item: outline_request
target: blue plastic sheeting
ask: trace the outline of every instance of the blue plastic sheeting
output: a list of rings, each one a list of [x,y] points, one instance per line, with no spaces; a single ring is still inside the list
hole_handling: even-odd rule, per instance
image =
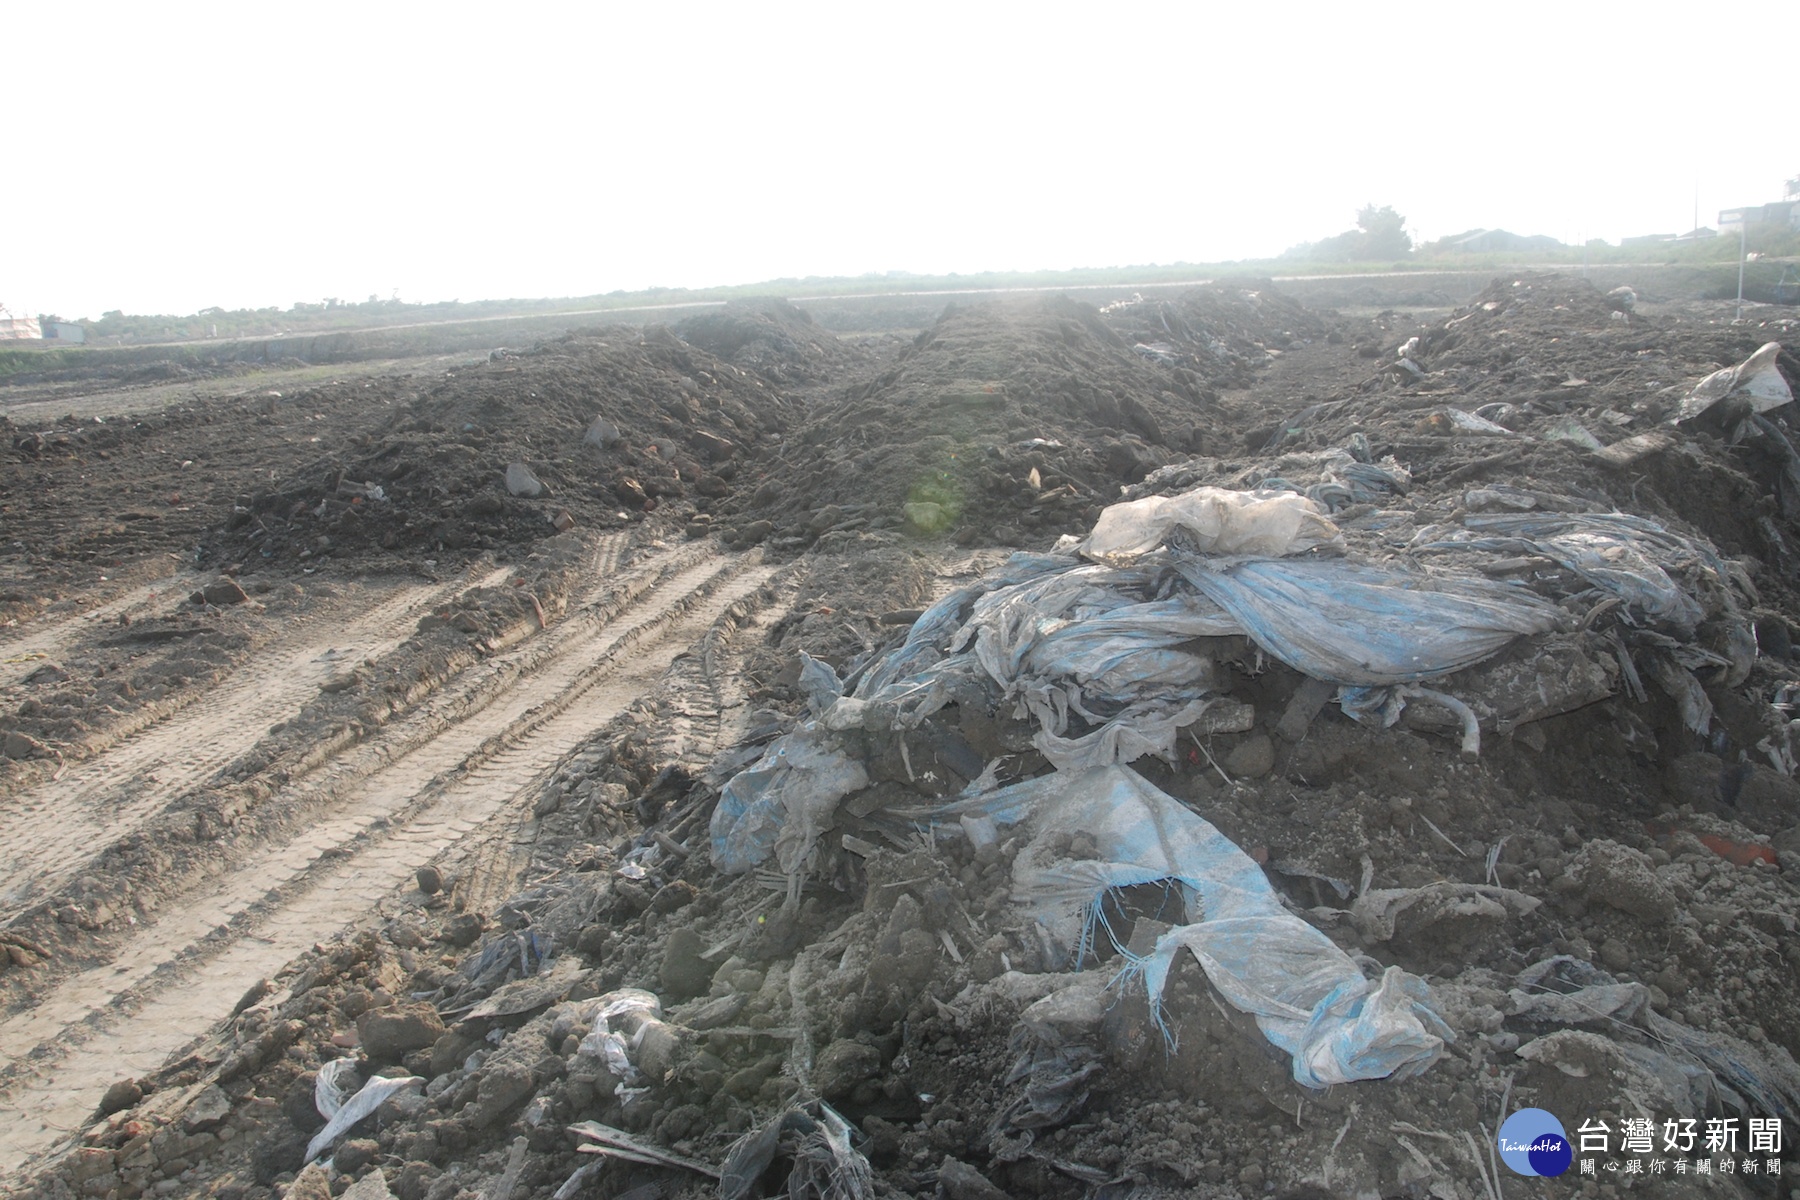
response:
[[[1669,568],[1711,578],[1719,589],[1728,587],[1730,568],[1708,544],[1672,532],[1653,520],[1619,513],[1596,514],[1530,513],[1471,515],[1464,520],[1467,531],[1421,545],[1419,549],[1470,549],[1490,552],[1539,554],[1554,560],[1603,591],[1620,598],[1638,618],[1667,625],[1686,638],[1707,615],[1707,606],[1670,575]]]
[[[1210,660],[1174,649],[1194,637],[1230,635],[1241,631],[1228,616],[1192,593],[1150,602],[1137,599],[1155,584],[1160,571],[1112,568],[1083,564],[991,593],[975,603],[967,621],[950,644],[958,652],[973,643],[976,658],[989,677],[1009,692],[1026,681],[1056,679],[1072,680],[1071,700],[1079,706],[1081,694],[1090,702],[1125,704],[1150,692],[1171,698],[1175,691],[1191,697],[1211,688],[1213,668]]]
[[[1561,610],[1517,586],[1476,579],[1450,580],[1331,559],[1211,559],[1175,548],[1120,569],[1061,556],[1015,555],[997,574],[947,597],[921,615],[900,647],[868,671],[848,698],[828,665],[805,659],[800,683],[816,719],[774,744],[761,760],[728,782],[713,818],[714,859],[724,871],[744,871],[776,854],[784,872],[795,874],[841,797],[867,784],[860,767],[832,731],[913,726],[971,687],[1012,706],[1039,726],[1032,742],[1058,770],[1080,770],[1132,761],[1146,754],[1172,756],[1179,731],[1199,721],[1220,689],[1215,662],[1181,647],[1195,637],[1247,635],[1266,652],[1310,676],[1349,687],[1390,686],[1447,674],[1484,660],[1518,636],[1552,629]],[[1361,704],[1388,707],[1397,716],[1399,697],[1370,695]]]
[[[1562,610],[1519,586],[1478,579],[1446,579],[1336,560],[1208,559],[1182,554],[1173,556],[1173,565],[1187,581],[1231,616],[1263,651],[1309,676],[1342,685],[1376,686],[1415,682],[1465,669],[1490,657],[1518,637],[1554,629]]]
[[[842,797],[868,786],[870,781],[863,764],[842,751],[827,732],[811,721],[775,741],[756,764],[735,775],[724,787],[710,823],[713,863],[726,874],[748,871],[774,854],[783,872],[796,876]]]
[[[985,595],[1047,575],[1057,575],[1083,565],[1081,560],[1066,555],[1020,553],[1012,554],[1000,569],[971,586],[954,590],[925,610],[914,622],[901,646],[866,674],[854,693],[858,699],[868,699],[891,695],[896,685],[917,685],[919,675],[948,657],[951,638],[964,625],[976,603]]]
[[[1190,922],[1163,935],[1152,953],[1133,962],[1160,1023],[1162,993],[1178,950],[1189,950],[1222,996],[1254,1017],[1267,1038],[1292,1056],[1295,1081],[1314,1088],[1359,1079],[1406,1077],[1425,1070],[1454,1036],[1430,1007],[1426,985],[1398,968],[1389,968],[1378,981],[1366,979],[1351,958],[1319,930],[1285,910],[1260,867],[1211,825],[1125,766],[1046,775],[934,810],[932,821],[957,825],[966,814],[1021,828],[1028,840],[1014,862],[1014,892],[1057,945],[1073,956],[1090,941],[1109,890],[1165,881],[1180,885]],[[1057,855],[1058,835],[1090,834],[1098,848],[1098,858],[1075,861]]]

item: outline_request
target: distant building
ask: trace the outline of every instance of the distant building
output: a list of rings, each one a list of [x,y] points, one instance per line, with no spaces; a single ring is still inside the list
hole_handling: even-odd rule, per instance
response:
[[[1718,223],[1720,234],[1735,234],[1745,229],[1772,226],[1800,230],[1800,199],[1790,199],[1774,203],[1721,210]],[[1789,181],[1789,187],[1793,186],[1796,181]]]
[[[1522,236],[1503,230],[1476,229],[1441,239],[1433,247],[1443,253],[1510,253],[1552,250],[1562,247],[1563,243],[1554,238],[1542,235]]]
[[[44,334],[46,338],[77,344],[86,343],[86,328],[78,324],[62,322],[53,322]]]
[[[39,320],[35,317],[18,317],[4,314],[0,309],[0,340],[41,340],[43,336]]]

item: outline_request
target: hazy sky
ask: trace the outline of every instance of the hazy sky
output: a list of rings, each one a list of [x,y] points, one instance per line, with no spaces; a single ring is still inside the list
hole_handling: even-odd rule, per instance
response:
[[[1421,239],[1484,226],[1574,239],[1684,230],[1725,207],[1776,200],[1800,164],[1785,88],[1800,19],[1794,0],[1683,10],[1615,4],[1135,4],[1123,6],[977,3],[418,5],[11,4],[5,20],[11,128],[0,185],[9,233],[0,245],[0,305],[73,317],[262,306],[397,293],[405,301],[584,295],[656,285],[706,286],[791,276],[1050,268],[1264,257],[1349,227],[1362,203],[1393,204]]]

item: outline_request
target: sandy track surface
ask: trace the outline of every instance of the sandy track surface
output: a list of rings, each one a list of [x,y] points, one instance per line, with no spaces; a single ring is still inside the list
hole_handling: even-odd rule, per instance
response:
[[[95,757],[42,784],[0,801],[0,886],[0,917],[11,920],[22,905],[55,888],[110,841],[131,833],[176,798],[249,749],[270,725],[293,715],[329,678],[356,664],[392,650],[412,632],[418,618],[471,583],[467,578],[434,585],[376,585],[359,589],[315,610],[285,629],[279,639],[213,689],[185,694],[178,713],[154,708],[116,732],[117,740]],[[150,588],[137,590],[105,607],[123,612]],[[504,567],[475,580],[476,586],[493,586],[507,575]]]
[[[229,1012],[244,991],[317,941],[374,910],[383,896],[408,884],[417,868],[471,841],[456,870],[479,895],[507,896],[528,861],[532,787],[590,735],[647,694],[691,645],[703,674],[717,681],[718,627],[728,631],[757,607],[753,597],[777,572],[756,554],[728,556],[701,542],[653,551],[620,571],[623,534],[599,542],[568,615],[542,633],[461,673],[418,708],[289,785],[273,802],[309,815],[296,837],[259,847],[209,885],[136,928],[111,960],[66,978],[35,1004],[0,1023],[0,1169],[12,1170],[80,1125],[111,1081],[150,1069]],[[396,589],[350,622],[326,611],[232,678],[208,702],[128,738],[65,776],[10,799],[0,819],[15,853],[3,866],[10,901],[51,888],[99,850],[245,750],[268,723],[294,711],[328,673],[393,647],[445,588]],[[718,743],[723,684],[699,692],[697,752]]]
[[[89,610],[37,622],[20,630],[0,630],[0,683],[16,682],[97,629],[117,621],[120,616],[135,616],[167,602],[170,597],[185,594],[183,576],[153,580],[133,587]]]

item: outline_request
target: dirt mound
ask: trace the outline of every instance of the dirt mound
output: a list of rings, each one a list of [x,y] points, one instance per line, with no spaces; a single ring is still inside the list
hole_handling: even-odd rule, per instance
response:
[[[1255,454],[1319,453],[1356,444],[1372,460],[1393,454],[1418,482],[1488,507],[1541,508],[1557,501],[1500,500],[1480,488],[1493,481],[1594,507],[1640,513],[1706,534],[1728,555],[1753,555],[1773,568],[1769,581],[1781,597],[1800,564],[1794,549],[1796,507],[1778,489],[1787,458],[1773,441],[1734,438],[1705,419],[1677,430],[1668,424],[1699,379],[1743,359],[1783,329],[1637,313],[1578,278],[1554,273],[1498,279],[1466,306],[1435,326],[1421,327],[1386,318],[1344,330],[1371,367],[1362,381],[1269,424],[1266,413],[1244,412],[1244,447]],[[1250,480],[1281,475],[1250,459],[1220,461]],[[1790,348],[1779,361],[1790,378],[1800,378],[1800,362]],[[1793,417],[1771,414],[1787,429]]]
[[[777,297],[729,302],[723,309],[682,320],[672,330],[684,341],[780,386],[838,383],[862,363],[862,355],[816,324],[810,314]]]
[[[220,553],[242,558],[294,563],[330,555],[380,563],[384,555],[412,558],[486,550],[510,552],[567,528],[617,527],[670,503],[706,506],[733,495],[745,460],[756,461],[802,413],[797,403],[742,369],[684,342],[664,327],[616,328],[563,338],[526,352],[497,354],[491,361],[452,372],[393,413],[387,426],[305,459],[273,485],[237,500]]]
[[[1328,334],[1329,315],[1312,311],[1281,292],[1269,279],[1240,279],[1190,289],[1172,301],[1137,299],[1108,306],[1102,312],[1109,325],[1146,357],[1181,365],[1193,371],[1213,390],[1248,387],[1274,358]]]
[[[837,400],[816,405],[767,467],[753,493],[722,506],[726,515],[773,521],[776,535],[804,542],[833,529],[902,529],[922,535],[948,534],[965,543],[1011,543],[1072,530],[1127,484],[1205,439],[1210,388],[1194,369],[1136,351],[1091,306],[1063,297],[950,308],[889,369]]]

